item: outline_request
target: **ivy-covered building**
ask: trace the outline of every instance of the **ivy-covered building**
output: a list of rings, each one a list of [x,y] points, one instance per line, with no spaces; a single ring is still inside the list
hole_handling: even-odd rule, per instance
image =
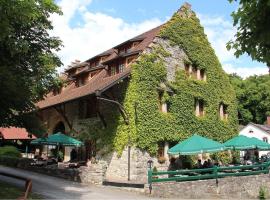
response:
[[[106,165],[106,179],[126,180],[129,172],[131,180],[142,180],[142,175],[146,175],[147,162],[151,157],[155,166],[167,168],[168,164],[168,157],[166,153],[169,146],[196,133],[222,142],[237,134],[237,127],[238,123],[237,116],[235,92],[230,84],[229,80],[211,46],[197,17],[188,4],[184,4],[173,16],[169,21],[162,25],[124,42],[112,48],[83,62],[75,62],[66,69],[63,86],[49,93],[44,100],[37,103],[40,115],[49,133],[61,131],[86,141],[87,157],[95,156],[99,163]],[[128,169],[128,149],[130,149],[130,168]],[[69,155],[67,148],[65,155]]]

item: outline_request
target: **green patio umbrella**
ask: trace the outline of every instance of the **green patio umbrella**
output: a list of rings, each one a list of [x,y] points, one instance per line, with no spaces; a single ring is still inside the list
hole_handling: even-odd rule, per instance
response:
[[[253,137],[254,138],[250,138],[243,135],[239,135],[225,142],[224,144],[227,150],[228,149],[240,150],[255,149],[270,149],[270,144],[269,144],[258,139]]]
[[[262,150],[269,150],[270,148],[270,144],[261,140],[257,139],[259,138],[252,137],[251,139],[254,140],[255,144],[256,142],[256,148]]]
[[[30,143],[30,144],[35,145],[41,145],[39,144],[47,145],[48,144],[47,139],[48,138],[37,138],[39,139],[32,140]]]
[[[194,134],[194,135],[187,139],[178,143],[178,144],[168,150],[168,153],[171,154],[192,155],[194,155],[202,153],[208,153],[221,151],[225,149],[224,145],[220,143],[210,139]]]
[[[59,132],[60,133],[53,134],[51,135],[47,138],[40,138],[32,141],[31,144],[38,144],[51,145],[55,145],[72,146],[80,146],[84,144],[80,141],[66,135]]]

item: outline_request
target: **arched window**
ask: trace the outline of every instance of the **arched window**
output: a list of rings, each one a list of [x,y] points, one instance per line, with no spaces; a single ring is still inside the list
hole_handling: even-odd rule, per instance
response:
[[[58,132],[65,133],[65,126],[63,122],[61,121],[57,123],[53,131],[53,134],[58,133]]]

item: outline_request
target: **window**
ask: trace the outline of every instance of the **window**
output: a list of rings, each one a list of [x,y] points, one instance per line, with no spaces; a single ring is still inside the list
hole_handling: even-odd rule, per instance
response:
[[[206,76],[205,71],[206,70],[202,69],[200,71],[200,80],[206,81]]]
[[[268,138],[267,137],[263,137],[263,141],[267,143],[268,143]]]
[[[79,108],[78,110],[79,112],[79,118],[82,119],[94,117],[98,116],[97,115],[97,101],[95,97],[92,97],[88,99],[84,99],[79,101],[79,106],[78,104]]]
[[[164,92],[159,92],[158,96],[159,110],[161,112],[166,113],[170,112],[171,104],[171,103],[167,101],[165,102],[161,99],[163,99]]]
[[[95,117],[97,116],[97,104],[96,100],[97,101],[95,97],[94,97],[90,98],[90,99],[86,101],[86,116],[84,117],[88,118]]]
[[[132,57],[130,57],[126,58],[126,63],[127,65],[131,63],[136,57],[134,56]]]
[[[120,64],[119,67],[119,73],[123,72],[124,70],[124,64]]]
[[[190,77],[191,75],[192,68],[190,64],[185,64],[185,71],[187,76]]]
[[[227,120],[228,118],[228,105],[223,104],[222,102],[220,105],[219,113],[220,111],[220,119],[223,120]]]
[[[61,93],[62,89],[63,88],[56,88],[54,89],[53,90],[53,95],[55,96]]]
[[[158,145],[158,149],[157,156],[159,158],[164,157],[164,142],[160,142]]]
[[[116,73],[116,67],[111,67],[111,75],[115,75]]]
[[[197,75],[198,71],[197,73],[197,67],[192,66],[192,74],[191,75],[194,79],[198,79],[198,73]]]
[[[199,99],[195,100],[195,114],[197,117],[201,117],[205,115],[204,106],[204,101],[202,100],[197,100]]]

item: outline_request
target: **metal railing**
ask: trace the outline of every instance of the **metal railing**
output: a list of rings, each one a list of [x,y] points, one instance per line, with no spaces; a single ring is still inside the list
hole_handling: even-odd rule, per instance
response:
[[[215,166],[211,168],[199,169],[184,170],[168,171],[160,171],[154,172],[153,170],[149,170],[148,173],[148,182],[150,185],[155,182],[159,182],[178,181],[176,182],[185,181],[191,181],[209,179],[216,179],[217,184],[218,182],[218,178],[220,178],[232,176],[245,176],[252,175],[265,174],[269,173],[269,170],[270,162],[265,162],[265,163],[253,165],[234,166],[226,167],[219,167]]]
[[[12,178],[15,178],[16,179],[25,181],[25,191],[22,196],[17,199],[20,199],[26,200],[28,198],[30,191],[31,193],[32,187],[32,180],[27,178],[11,174],[3,172],[0,172],[0,175],[5,176]]]

